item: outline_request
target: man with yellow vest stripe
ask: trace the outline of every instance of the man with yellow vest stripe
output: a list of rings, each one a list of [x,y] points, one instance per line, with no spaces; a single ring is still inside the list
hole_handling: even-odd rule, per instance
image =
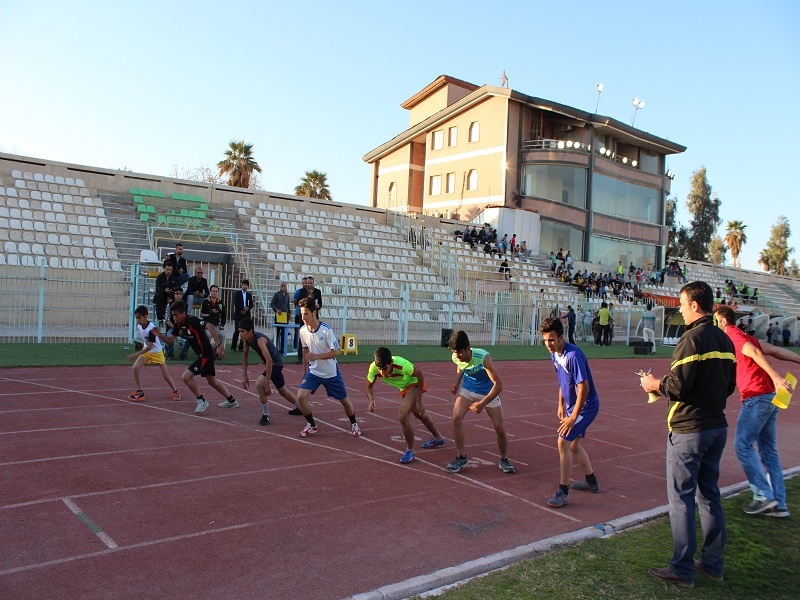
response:
[[[726,539],[726,528],[718,484],[721,457],[727,440],[726,401],[736,387],[736,363],[734,346],[729,337],[714,325],[712,312],[714,305],[713,291],[706,282],[696,281],[684,285],[680,293],[680,311],[686,325],[686,331],[680,339],[673,354],[670,373],[659,380],[650,375],[643,376],[640,383],[646,392],[655,392],[665,396],[669,403],[668,423],[669,431],[666,456],[667,470],[667,491],[674,548],[670,566],[663,568],[651,567],[649,573],[655,578],[685,587],[693,588],[695,572],[703,573],[716,582],[723,579],[723,555]],[[702,560],[693,561],[697,544],[695,519],[696,497],[698,489],[700,518],[703,533]]]

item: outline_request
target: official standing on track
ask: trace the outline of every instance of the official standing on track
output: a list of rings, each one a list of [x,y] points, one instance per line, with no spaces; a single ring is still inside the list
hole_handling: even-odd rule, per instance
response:
[[[672,356],[671,373],[659,380],[648,374],[640,380],[645,392],[659,392],[669,400],[666,464],[667,468],[667,492],[674,547],[670,567],[648,569],[652,576],[665,582],[693,588],[695,571],[703,573],[715,581],[721,581],[723,576],[723,554],[726,541],[726,527],[718,484],[721,458],[727,439],[727,423],[724,411],[727,399],[734,391],[736,383],[736,367],[734,345],[725,333],[714,325],[712,312],[714,307],[713,290],[704,282],[696,281],[683,286],[680,293],[680,311],[686,324],[686,331],[680,339]],[[695,508],[698,500],[703,537],[702,559],[695,562],[696,538]]]

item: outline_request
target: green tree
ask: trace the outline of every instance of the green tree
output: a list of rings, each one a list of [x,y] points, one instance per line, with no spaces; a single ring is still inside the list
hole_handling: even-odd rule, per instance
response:
[[[791,230],[789,222],[785,216],[781,215],[771,229],[770,237],[764,250],[761,251],[758,262],[763,266],[765,271],[772,272],[779,275],[787,275],[787,264],[790,254],[794,253],[794,248],[788,247],[788,240],[791,235]]]
[[[301,179],[301,183],[295,189],[295,195],[328,200],[330,201],[332,198],[327,181],[327,174],[315,170],[311,171],[307,171]]]
[[[712,196],[712,188],[707,179],[706,167],[702,166],[692,174],[691,190],[687,197],[687,208],[691,215],[687,252],[689,258],[693,260],[704,260],[712,237],[721,223],[719,212],[721,202],[716,196]]]
[[[724,241],[720,236],[715,234],[712,238],[708,246],[707,257],[708,261],[718,266],[725,263],[725,255],[728,249]]]
[[[246,188],[250,187],[250,183],[251,177],[254,171],[261,173],[262,171],[260,167],[254,159],[252,155],[253,144],[246,144],[245,140],[237,141],[234,140],[229,142],[229,147],[225,152],[225,159],[221,161],[217,164],[220,176],[228,175],[228,185],[234,187]]]
[[[792,259],[789,268],[788,273],[791,277],[800,278],[800,267],[795,259]]]
[[[742,247],[747,241],[747,237],[744,231],[747,226],[740,221],[728,221],[727,225],[726,234],[724,239],[730,250],[734,267],[740,267],[739,258]]]
[[[174,163],[172,176],[178,179],[183,179],[193,181],[210,183],[220,185],[226,185],[225,179],[219,175],[217,170],[202,162],[198,167],[194,168],[184,167],[179,167]]]
[[[687,229],[678,222],[676,217],[677,209],[677,198],[673,197],[667,199],[666,208],[666,226],[669,230],[668,236],[667,257],[683,257],[686,251],[688,233]]]

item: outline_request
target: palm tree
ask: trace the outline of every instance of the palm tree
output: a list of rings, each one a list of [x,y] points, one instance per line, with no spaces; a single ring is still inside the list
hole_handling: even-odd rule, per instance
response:
[[[221,176],[228,174],[228,185],[233,187],[248,188],[250,184],[250,179],[254,171],[261,173],[261,168],[253,158],[252,154],[253,144],[246,144],[244,140],[238,141],[233,140],[229,142],[229,149],[225,151],[225,159],[217,164]]]
[[[314,170],[312,171],[307,171],[301,179],[301,184],[295,187],[295,195],[328,200],[333,200],[327,182],[327,174]]]
[[[748,241],[744,230],[748,227],[740,221],[728,221],[727,226],[727,232],[724,240],[727,244],[730,250],[734,267],[740,267],[738,258],[740,254],[743,245]]]

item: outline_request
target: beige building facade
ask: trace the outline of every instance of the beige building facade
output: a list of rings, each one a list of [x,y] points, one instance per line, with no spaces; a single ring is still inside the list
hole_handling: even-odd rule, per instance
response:
[[[410,112],[410,128],[362,157],[372,166],[371,206],[482,223],[484,210],[491,207],[534,212],[540,216],[540,252],[568,247],[576,258],[615,266],[618,260],[642,266],[662,265],[667,239],[665,212],[670,179],[667,175],[666,157],[685,151],[685,147],[628,126],[616,120],[495,86],[477,86],[444,74],[400,105]]]

